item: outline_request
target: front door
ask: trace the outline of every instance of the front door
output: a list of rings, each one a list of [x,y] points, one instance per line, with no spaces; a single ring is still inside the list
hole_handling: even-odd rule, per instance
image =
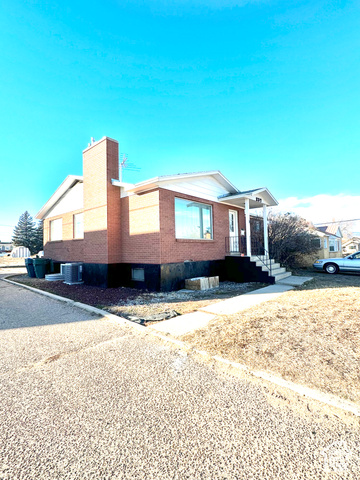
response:
[[[239,242],[238,221],[238,215],[237,211],[233,210],[229,210],[229,240],[230,252],[239,252]]]

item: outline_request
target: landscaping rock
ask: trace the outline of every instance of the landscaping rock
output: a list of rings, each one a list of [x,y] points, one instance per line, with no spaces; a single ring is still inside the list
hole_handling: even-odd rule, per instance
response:
[[[140,317],[132,315],[127,315],[127,319],[139,324],[143,325],[148,322],[159,322],[161,321],[170,319],[175,317],[179,315],[174,309],[170,311],[156,314],[142,317]]]

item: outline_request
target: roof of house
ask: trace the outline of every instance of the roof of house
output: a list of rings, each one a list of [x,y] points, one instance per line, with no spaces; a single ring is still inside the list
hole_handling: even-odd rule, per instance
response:
[[[343,242],[343,246],[346,246],[351,244],[352,243],[360,243],[360,238],[355,236]]]
[[[147,191],[160,186],[166,182],[180,180],[189,180],[205,176],[212,177],[224,187],[229,192],[217,198],[223,203],[227,203],[236,206],[241,206],[245,198],[250,199],[250,208],[256,208],[260,206],[256,201],[256,196],[261,195],[266,203],[271,206],[279,204],[266,187],[243,191],[238,190],[220,171],[216,170],[211,171],[205,171],[189,173],[182,173],[171,175],[165,175],[152,178],[135,184],[129,184],[112,178],[112,184],[119,187],[123,187],[127,192],[136,193]],[[74,185],[79,182],[83,182],[83,176],[68,175],[66,178],[37,214],[35,218],[43,219],[47,214]]]
[[[192,179],[198,177],[209,176],[214,178],[225,188],[231,193],[239,193],[239,191],[220,171],[216,170],[210,171],[204,171],[188,173],[182,173],[171,175],[164,175],[152,178],[135,184],[131,187],[127,188],[127,190],[132,192],[137,193],[148,190],[161,185],[162,183],[174,180],[187,180]],[[119,185],[115,179],[113,182],[114,185]]]
[[[83,176],[68,175],[62,183],[50,198],[40,210],[35,217],[38,219],[43,219],[46,215],[54,206],[65,194],[65,193],[77,183],[79,182],[83,182]]]
[[[232,194],[233,193],[223,195],[219,198],[220,202],[234,205],[235,206],[243,206],[245,199],[248,199],[249,201],[250,208],[260,208],[263,204],[269,206],[274,206],[279,205],[277,201],[266,187],[259,188],[250,190],[242,191]],[[259,205],[258,200],[262,200]]]
[[[339,225],[335,224],[328,224],[330,225],[325,225],[317,227],[315,228],[321,232],[326,234],[335,236],[340,237],[342,237],[342,234]]]

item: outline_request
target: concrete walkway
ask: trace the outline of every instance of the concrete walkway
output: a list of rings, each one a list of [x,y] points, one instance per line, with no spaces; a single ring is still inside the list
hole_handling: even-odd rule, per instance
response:
[[[213,319],[218,315],[231,315],[250,308],[254,306],[274,299],[286,292],[312,279],[312,277],[302,277],[289,277],[295,281],[291,284],[281,284],[279,281],[277,284],[268,286],[260,289],[219,302],[215,303],[203,308],[196,312],[173,318],[148,327],[163,333],[167,333],[173,336],[178,337],[190,332],[204,327]]]

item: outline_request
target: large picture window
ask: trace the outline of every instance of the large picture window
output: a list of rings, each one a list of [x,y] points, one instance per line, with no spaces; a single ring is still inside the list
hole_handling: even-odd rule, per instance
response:
[[[175,198],[175,222],[176,238],[183,239],[213,239],[212,218],[212,207],[209,205],[183,199]]]
[[[50,221],[50,241],[53,241],[62,240],[62,218]]]
[[[78,213],[80,214],[75,214],[73,217],[73,226],[74,238],[76,239],[80,239],[84,238],[84,232],[83,217],[83,213]]]

